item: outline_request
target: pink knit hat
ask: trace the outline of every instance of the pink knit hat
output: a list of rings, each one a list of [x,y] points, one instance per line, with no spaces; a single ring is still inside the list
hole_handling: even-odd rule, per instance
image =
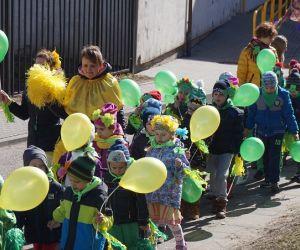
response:
[[[113,103],[107,103],[102,106],[101,110],[99,110],[99,109],[93,112],[93,118],[94,124],[100,126],[104,126],[108,128],[116,128],[117,120],[117,114],[118,110],[117,106]]]

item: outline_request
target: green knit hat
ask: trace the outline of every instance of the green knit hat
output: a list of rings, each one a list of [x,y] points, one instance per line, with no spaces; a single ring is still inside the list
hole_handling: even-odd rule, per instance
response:
[[[72,161],[71,163],[67,171],[68,171],[68,173],[77,178],[84,181],[90,182],[92,179],[93,178],[96,166],[96,162],[94,160],[87,156],[81,156]]]

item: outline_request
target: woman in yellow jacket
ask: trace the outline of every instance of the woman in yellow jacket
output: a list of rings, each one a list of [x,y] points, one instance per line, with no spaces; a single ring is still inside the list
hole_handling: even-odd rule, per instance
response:
[[[256,37],[253,37],[250,42],[242,51],[239,58],[237,72],[237,76],[239,79],[239,85],[250,82],[256,84],[259,88],[261,84],[261,74],[258,67],[256,63],[256,57],[261,50],[266,48],[271,49],[275,54],[277,58],[276,50],[272,47],[270,45],[277,34],[276,28],[273,23],[265,22],[261,24],[256,28]]]

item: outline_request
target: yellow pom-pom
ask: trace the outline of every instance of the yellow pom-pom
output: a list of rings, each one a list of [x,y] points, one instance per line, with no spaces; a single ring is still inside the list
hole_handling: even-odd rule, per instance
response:
[[[42,108],[48,104],[56,101],[62,105],[65,94],[66,84],[66,80],[64,76],[60,71],[52,70],[52,71],[39,64],[35,64],[35,65],[31,67],[27,73],[27,87],[28,97],[31,103],[40,108]]]
[[[233,176],[243,176],[245,173],[244,164],[242,158],[237,155],[235,157],[235,162],[231,172],[232,177]]]
[[[61,69],[61,62],[60,57],[56,50],[56,49],[52,51],[52,53],[54,64],[54,69]]]
[[[179,124],[177,119],[171,116],[167,115],[155,115],[151,121],[151,126],[158,129],[160,127],[166,130],[167,130],[172,133],[175,133],[177,128],[178,128]]]

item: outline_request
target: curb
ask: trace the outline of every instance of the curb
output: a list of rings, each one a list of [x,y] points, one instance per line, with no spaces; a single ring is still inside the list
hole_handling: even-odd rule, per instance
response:
[[[27,139],[27,134],[28,133],[24,134],[9,137],[1,138],[0,141],[0,147],[7,146],[12,145],[10,144],[15,144],[26,141]]]

